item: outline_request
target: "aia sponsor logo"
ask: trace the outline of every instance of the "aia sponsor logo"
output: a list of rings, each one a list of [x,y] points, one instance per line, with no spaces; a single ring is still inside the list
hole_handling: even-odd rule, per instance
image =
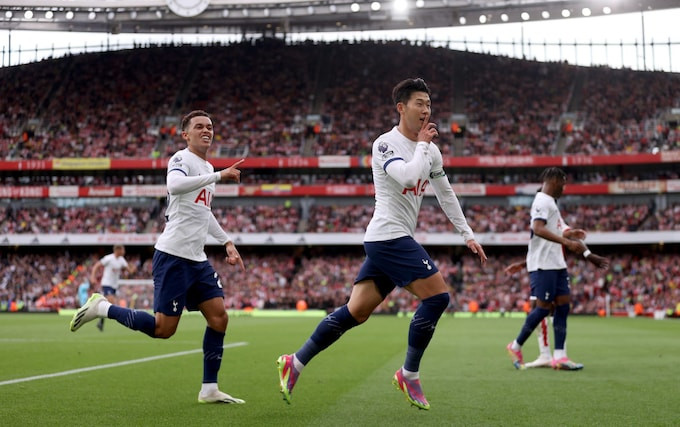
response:
[[[429,183],[429,180],[425,180],[419,179],[415,186],[413,187],[407,188],[405,187],[402,191],[402,195],[405,195],[409,193],[413,193],[414,196],[423,196],[427,187]]]
[[[211,207],[211,203],[213,198],[213,193],[205,189],[202,189],[194,201],[194,203],[201,204],[208,207]]]

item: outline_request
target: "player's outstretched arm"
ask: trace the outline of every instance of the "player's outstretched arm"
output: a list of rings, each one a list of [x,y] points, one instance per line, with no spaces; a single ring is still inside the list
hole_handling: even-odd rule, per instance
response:
[[[221,179],[220,172],[215,172],[211,174],[192,176],[188,176],[180,170],[171,170],[166,177],[166,183],[169,195],[179,195],[188,193],[209,184],[213,184]]]

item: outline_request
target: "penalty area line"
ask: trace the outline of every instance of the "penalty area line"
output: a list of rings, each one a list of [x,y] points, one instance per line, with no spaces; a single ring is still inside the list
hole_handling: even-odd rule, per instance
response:
[[[1,386],[57,377],[64,376],[86,372],[123,366],[181,356],[202,352],[202,349],[194,349],[196,350],[191,350],[167,354],[163,355],[153,356],[137,359],[106,364],[88,367],[53,373],[2,381],[0,381],[0,386]],[[226,349],[248,345],[248,342],[237,342],[222,346]]]

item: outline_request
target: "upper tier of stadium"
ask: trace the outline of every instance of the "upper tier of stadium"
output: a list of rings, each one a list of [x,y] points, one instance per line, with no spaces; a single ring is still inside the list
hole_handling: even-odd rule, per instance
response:
[[[578,67],[564,63],[546,63],[464,52],[412,42],[348,42],[287,44],[279,40],[266,39],[225,45],[199,46],[153,46],[121,51],[77,55],[0,69],[3,99],[0,103],[0,157],[7,159],[42,159],[66,157],[164,158],[183,146],[176,129],[181,115],[193,109],[204,109],[213,115],[216,133],[212,157],[359,155],[370,154],[371,141],[398,121],[390,99],[392,85],[406,77],[422,76],[433,90],[433,119],[439,123],[441,133],[438,143],[446,156],[506,155],[631,154],[680,150],[677,113],[680,106],[680,76],[669,73]]]

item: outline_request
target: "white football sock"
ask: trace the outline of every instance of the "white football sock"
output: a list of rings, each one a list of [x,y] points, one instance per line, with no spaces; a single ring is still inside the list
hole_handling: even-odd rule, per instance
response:
[[[539,324],[537,330],[538,343],[539,347],[539,351],[540,355],[546,357],[551,358],[550,344],[548,335],[548,331],[547,322],[546,318],[543,318]]]
[[[402,367],[401,370],[402,370],[402,374],[404,377],[405,378],[409,380],[414,380],[419,379],[419,372],[413,372],[409,371]]]
[[[304,364],[299,361],[297,357],[293,353],[293,364],[296,370],[297,370],[299,374],[305,366]]]
[[[554,358],[557,360],[567,357],[565,349],[555,349],[554,354]]]
[[[203,383],[201,387],[201,389],[200,393],[204,395],[209,394],[214,391],[218,391],[217,383]]]
[[[107,318],[108,316],[108,311],[112,304],[107,300],[100,301],[97,307],[97,316],[101,318]]]

